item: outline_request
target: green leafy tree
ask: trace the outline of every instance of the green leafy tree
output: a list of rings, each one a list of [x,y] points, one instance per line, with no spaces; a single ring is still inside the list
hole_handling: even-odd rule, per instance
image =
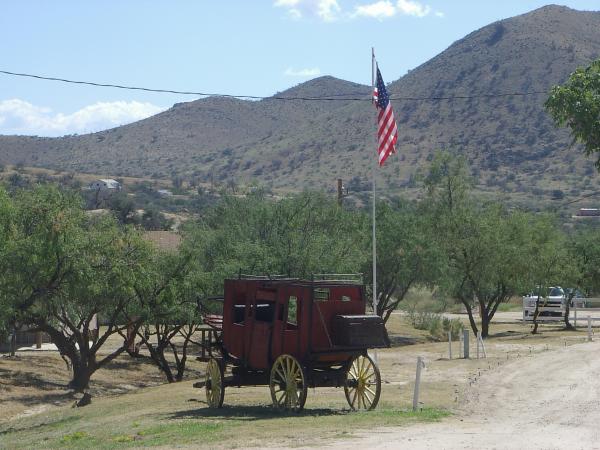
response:
[[[156,251],[143,276],[138,278],[134,287],[140,306],[138,319],[143,323],[136,331],[140,341],[148,350],[150,358],[164,374],[168,382],[182,381],[185,372],[190,344],[194,343],[193,337],[202,321],[201,311],[198,307],[198,300],[207,289],[214,289],[214,286],[206,288],[203,273],[204,265],[198,259],[198,245],[191,236],[175,251]],[[134,322],[136,318],[129,319]]]
[[[245,198],[227,197],[207,214],[204,226],[206,244],[203,251],[208,270],[222,280],[225,276],[234,276],[240,271],[256,274],[279,274],[297,277],[308,277],[317,273],[347,273],[359,271],[363,264],[364,255],[361,251],[361,216],[344,210],[331,199],[319,194],[305,193],[285,198],[275,202],[267,199],[259,192]]]
[[[500,304],[527,287],[528,279],[524,276],[530,263],[523,249],[529,237],[527,215],[508,212],[498,204],[477,205],[470,196],[470,181],[465,160],[461,157],[455,157],[446,152],[436,154],[426,180],[427,196],[424,207],[431,220],[433,232],[431,242],[439,247],[443,253],[445,270],[440,270],[439,286],[462,303],[468,314],[471,327],[474,335],[481,331],[483,337],[488,336],[491,323]],[[479,328],[476,313],[480,324]]]
[[[565,233],[556,226],[555,217],[548,215],[538,215],[530,222],[529,235],[526,245],[526,251],[529,255],[530,266],[527,272],[531,284],[537,286],[538,296],[534,313],[532,334],[537,334],[539,325],[538,318],[548,286],[555,286],[565,281],[575,279],[574,265],[570,261]]]
[[[0,283],[4,303],[8,304],[13,322],[47,334],[73,370],[73,376],[69,386],[79,391],[85,390],[93,373],[111,361],[128,348],[126,342],[99,355],[108,338],[125,328],[125,316],[132,316],[136,305],[134,300],[133,283],[147,260],[147,246],[135,231],[120,227],[110,218],[91,220],[84,214],[79,197],[51,186],[41,186],[34,189],[19,191],[11,201],[13,212],[10,221],[10,237],[2,252],[4,268]],[[92,323],[98,315],[106,325],[96,337],[92,331]]]
[[[567,243],[568,261],[566,267],[570,275],[570,287],[572,288],[568,293],[564,317],[565,329],[572,330],[574,328],[569,319],[571,303],[575,294],[577,289],[583,292],[588,297],[600,292],[600,233],[598,229],[591,227],[587,227],[578,230],[570,237]]]
[[[557,126],[566,126],[570,128],[574,141],[584,144],[585,154],[590,155],[600,152],[600,60],[596,60],[587,67],[577,69],[562,86],[556,86],[552,88],[550,95],[545,104],[545,108],[549,111]],[[595,163],[596,168],[600,171],[600,156]]]
[[[440,265],[440,254],[439,247],[431,244],[432,229],[427,215],[423,214],[413,205],[403,202],[398,202],[392,205],[380,201],[377,207],[377,295],[378,299],[376,312],[386,323],[391,314],[405,297],[411,287],[418,285],[432,285],[439,275]],[[372,257],[366,261],[363,271],[366,275],[366,284],[372,284]],[[371,255],[370,246],[364,253]],[[363,232],[368,235],[371,227]]]

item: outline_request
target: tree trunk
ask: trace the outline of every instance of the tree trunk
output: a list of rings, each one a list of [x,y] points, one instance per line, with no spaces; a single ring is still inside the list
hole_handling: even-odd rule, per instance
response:
[[[16,327],[13,327],[13,331],[11,336],[10,347],[10,356],[15,358],[17,345],[16,340],[16,334],[17,332]]]
[[[484,312],[481,316],[481,334],[482,338],[487,338],[489,334],[489,325],[490,321],[489,319],[489,315],[484,310]]]
[[[575,327],[570,323],[569,314],[570,316],[570,305],[574,295],[572,294],[564,301],[566,301],[565,308],[564,320],[565,326],[565,330],[571,331],[575,331]]]
[[[69,383],[69,387],[73,389],[78,392],[84,392],[89,386],[89,382],[93,371],[91,371],[85,362],[80,361],[76,364],[71,358],[72,363],[73,373],[72,379]]]
[[[473,311],[471,305],[465,300],[461,298],[461,300],[463,304],[466,308],[468,314],[470,325],[475,336],[477,335],[478,331],[479,331],[473,316]]]

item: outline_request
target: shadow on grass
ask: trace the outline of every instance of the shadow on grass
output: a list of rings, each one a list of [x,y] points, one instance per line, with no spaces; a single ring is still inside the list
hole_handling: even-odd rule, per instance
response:
[[[271,406],[261,405],[254,405],[250,406],[244,405],[226,405],[217,409],[208,407],[175,412],[164,417],[167,419],[173,419],[177,420],[184,419],[212,418],[224,420],[236,420],[249,421],[265,419],[273,419],[289,417],[307,417],[338,416],[350,414],[350,410],[345,410],[325,408],[305,409],[299,412],[295,412],[278,410]]]
[[[0,377],[4,380],[9,382],[10,386],[17,387],[34,387],[37,389],[44,390],[67,389],[67,383],[58,383],[44,379],[41,375],[30,372],[26,372],[21,370],[0,369]]]

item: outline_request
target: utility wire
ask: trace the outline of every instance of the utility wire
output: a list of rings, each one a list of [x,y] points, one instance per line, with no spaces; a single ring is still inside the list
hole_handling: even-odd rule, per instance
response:
[[[360,93],[346,94],[335,94],[318,97],[290,96],[269,96],[239,95],[201,92],[172,90],[173,89],[160,89],[105,83],[75,80],[31,74],[13,72],[0,69],[0,73],[5,75],[74,84],[130,90],[160,93],[166,93],[182,95],[190,95],[202,97],[216,96],[230,98],[254,100],[269,100],[326,101],[372,101],[371,96]],[[481,94],[449,96],[415,97],[409,97],[393,96],[389,98],[392,100],[417,101],[430,101],[472,99],[481,98],[492,98],[518,96],[547,95],[548,91],[532,91],[528,92],[511,92],[491,94]]]
[[[587,198],[595,196],[600,195],[600,191],[596,191],[589,194],[584,195],[576,199],[563,203],[559,205],[560,207],[570,205],[570,204],[578,202]]]

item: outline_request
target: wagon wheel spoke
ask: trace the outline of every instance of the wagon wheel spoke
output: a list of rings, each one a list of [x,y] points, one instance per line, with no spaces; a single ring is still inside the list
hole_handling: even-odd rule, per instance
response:
[[[286,409],[299,410],[303,408],[307,389],[305,378],[304,370],[298,361],[290,355],[281,355],[276,360],[272,366],[270,380],[270,386],[271,394],[274,406]]]
[[[381,381],[379,371],[377,367],[368,355],[359,355],[353,359],[346,373],[344,388],[347,400],[351,408],[356,410],[361,409],[369,410],[375,408],[378,402],[381,390]]]
[[[358,394],[358,389],[354,389],[354,394],[351,402],[351,406],[354,406],[356,402]]]
[[[224,395],[223,371],[224,369],[222,365],[215,358],[210,359],[206,368],[205,379],[205,386],[207,402],[208,406],[214,408],[218,408],[222,406]]]

